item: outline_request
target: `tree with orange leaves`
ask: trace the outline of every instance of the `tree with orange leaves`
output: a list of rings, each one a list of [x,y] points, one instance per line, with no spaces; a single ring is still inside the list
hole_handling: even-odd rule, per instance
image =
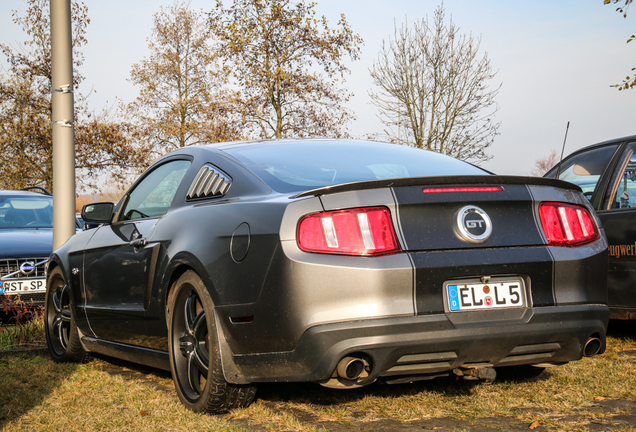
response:
[[[3,171],[0,177],[0,188],[15,189],[36,185],[52,190],[51,58],[50,21],[48,10],[49,0],[27,0],[28,6],[25,16],[20,16],[14,11],[14,23],[21,26],[30,37],[19,49],[6,44],[0,44],[0,49],[8,61],[8,75],[0,75],[0,157],[3,162]],[[90,112],[85,99],[78,91],[78,85],[83,79],[79,71],[84,59],[79,48],[87,42],[85,34],[89,20],[87,7],[82,3],[72,2],[72,11],[74,78],[73,88],[75,103],[75,145],[77,177],[77,184],[81,186],[95,186],[99,176],[106,172],[117,177],[142,167],[147,163],[145,152],[134,144],[134,129],[128,124],[111,121],[108,111],[97,115]]]
[[[204,18],[203,12],[192,10],[186,0],[161,9],[154,16],[154,23],[149,44],[150,55],[132,67],[130,81],[139,87],[139,97],[126,107],[127,112],[139,127],[144,141],[159,155],[189,145],[232,140],[241,137],[241,126],[235,110],[233,93],[224,87],[227,70],[219,63],[218,52],[219,48]]]
[[[326,17],[317,18],[314,3],[286,0],[234,0],[229,8],[225,8],[222,1],[217,1],[216,7],[210,14],[210,26],[217,36],[221,45],[221,54],[226,62],[231,65],[233,84],[238,90],[238,105],[248,136],[266,138],[317,136],[339,137],[347,134],[346,126],[354,114],[344,107],[351,95],[341,88],[347,68],[343,59],[348,55],[352,60],[358,59],[362,38],[353,32],[343,14],[335,28],[330,28]]]

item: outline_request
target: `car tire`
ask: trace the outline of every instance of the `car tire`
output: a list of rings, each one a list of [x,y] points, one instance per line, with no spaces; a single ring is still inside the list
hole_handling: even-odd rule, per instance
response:
[[[172,374],[178,396],[182,403],[189,409],[195,412],[204,412],[210,414],[218,414],[249,405],[255,397],[256,389],[255,385],[236,385],[227,382],[224,377],[218,340],[219,335],[214,318],[214,304],[204,283],[196,273],[190,270],[184,273],[174,284],[169,297],[167,314],[168,328],[169,355]]]
[[[82,347],[75,319],[75,311],[72,304],[70,288],[66,283],[62,270],[57,266],[49,275],[47,279],[47,287],[45,301],[45,331],[48,350],[51,358],[57,363],[70,362],[81,362],[87,359],[87,353]]]
[[[513,382],[524,381],[532,379],[537,377],[542,374],[545,369],[544,367],[537,367],[529,365],[517,365],[519,366],[497,367],[496,369],[497,375],[497,379],[501,381],[508,381]]]

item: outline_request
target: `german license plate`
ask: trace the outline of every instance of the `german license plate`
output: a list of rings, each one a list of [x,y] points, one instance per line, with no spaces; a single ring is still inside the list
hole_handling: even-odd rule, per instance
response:
[[[521,279],[515,280],[507,279],[509,280],[499,280],[488,283],[468,282],[470,283],[458,282],[450,282],[445,284],[449,309],[451,311],[483,310],[499,308],[519,308],[526,307],[526,298],[525,285]]]
[[[46,280],[43,278],[39,278],[37,279],[28,279],[12,280],[0,281],[0,294],[5,294],[9,295],[14,294],[20,294],[42,292],[46,292]]]

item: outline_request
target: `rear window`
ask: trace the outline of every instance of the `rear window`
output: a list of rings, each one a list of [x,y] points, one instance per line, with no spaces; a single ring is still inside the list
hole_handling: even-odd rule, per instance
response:
[[[468,163],[434,152],[393,144],[350,141],[295,141],[254,144],[226,148],[225,151],[236,158],[273,189],[279,192],[295,192],[352,182],[398,178],[456,175],[483,175],[489,173]]]

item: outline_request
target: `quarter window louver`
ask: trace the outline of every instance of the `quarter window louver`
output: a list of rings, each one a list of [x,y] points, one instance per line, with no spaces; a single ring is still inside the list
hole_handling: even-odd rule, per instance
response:
[[[231,177],[223,172],[219,169],[210,165],[204,165],[197,174],[188,191],[186,198],[188,199],[192,199],[223,196],[227,193],[231,185],[232,181]]]

